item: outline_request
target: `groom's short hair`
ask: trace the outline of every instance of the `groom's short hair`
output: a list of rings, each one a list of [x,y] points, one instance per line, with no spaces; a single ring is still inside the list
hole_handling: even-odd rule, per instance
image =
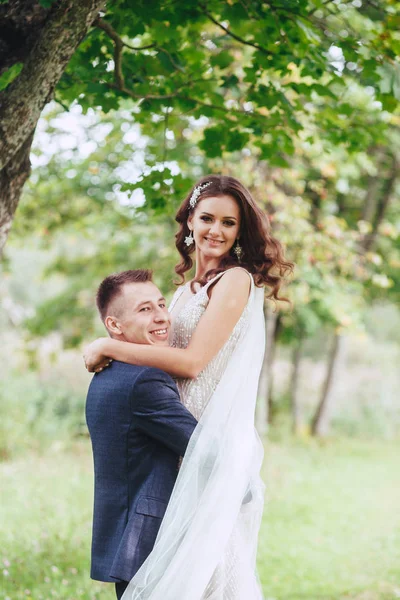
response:
[[[123,286],[128,283],[143,283],[151,281],[153,274],[151,270],[145,269],[138,269],[134,270],[129,270],[118,273],[112,274],[105,278],[101,283],[98,289],[96,297],[96,303],[102,320],[104,321],[107,316],[107,312],[111,301],[119,295]]]

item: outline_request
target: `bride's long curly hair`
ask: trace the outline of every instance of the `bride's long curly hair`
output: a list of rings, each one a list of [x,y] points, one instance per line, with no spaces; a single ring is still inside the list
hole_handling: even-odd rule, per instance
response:
[[[270,225],[265,213],[259,208],[250,193],[237,179],[227,176],[213,174],[201,178],[192,189],[181,205],[175,218],[179,225],[179,229],[176,235],[176,246],[181,256],[181,260],[175,267],[175,271],[181,278],[178,285],[185,281],[184,274],[193,267],[193,260],[191,256],[196,246],[192,244],[189,248],[185,243],[185,239],[190,233],[187,223],[189,216],[194,213],[200,201],[205,198],[227,195],[235,199],[240,208],[241,220],[239,236],[243,254],[240,265],[253,274],[255,284],[259,287],[268,286],[271,290],[267,297],[277,300],[289,301],[278,294],[285,276],[293,271],[294,264],[285,259],[281,243],[270,234]],[[202,277],[191,281],[192,292],[197,281],[201,286],[221,272],[239,265],[232,247],[228,255],[222,258],[218,267],[210,270]],[[189,202],[195,187],[201,186],[206,183],[210,184],[201,191],[194,208],[191,207]]]

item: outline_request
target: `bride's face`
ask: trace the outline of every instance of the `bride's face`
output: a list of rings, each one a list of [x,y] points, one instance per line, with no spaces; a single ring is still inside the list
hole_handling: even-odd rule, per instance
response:
[[[235,199],[227,195],[205,198],[199,201],[193,214],[188,220],[188,227],[192,230],[197,250],[203,253],[206,257],[213,258],[221,258],[228,254],[239,234],[240,228],[240,209]]]

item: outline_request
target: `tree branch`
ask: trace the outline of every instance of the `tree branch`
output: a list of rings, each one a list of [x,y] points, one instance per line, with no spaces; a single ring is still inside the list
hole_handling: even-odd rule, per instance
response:
[[[168,105],[166,109],[165,119],[164,122],[163,143],[163,154],[162,161],[165,165],[167,158],[167,133],[168,129],[169,111],[170,106]]]
[[[147,94],[145,95],[141,94],[137,94],[125,86],[126,85],[121,86],[117,84],[113,84],[108,82],[104,82],[107,86],[113,89],[116,89],[124,93],[133,99],[138,100],[167,100],[178,97],[178,91],[168,94],[159,94],[161,95],[153,94]]]
[[[192,102],[199,106],[203,106],[215,110],[224,112],[225,115],[234,114],[246,115],[249,116],[264,119],[264,116],[254,112],[251,113],[243,109],[235,109],[206,102],[197,99],[180,93],[180,89],[184,87],[188,87],[196,81],[189,82],[186,82],[178,88],[175,92],[168,94],[162,94],[158,95],[152,94],[136,94],[125,86],[124,87],[120,87],[114,83],[105,82],[107,86],[113,89],[116,89],[126,94],[130,97],[136,100],[169,100],[175,98]],[[234,121],[227,116],[227,117],[232,123]]]
[[[174,60],[172,56],[169,51],[162,47],[155,45],[155,49],[164,53],[167,55],[171,63],[177,71],[178,70],[182,72],[185,72],[184,68],[177,64]]]
[[[254,16],[254,14],[252,14],[251,15],[249,6],[246,4],[244,0],[239,0],[239,2],[242,6],[243,8],[246,12],[249,18],[249,19],[256,20],[260,20],[258,16]]]
[[[116,84],[123,88],[125,84],[122,67],[122,49],[125,47],[133,51],[141,51],[151,49],[160,51],[166,54],[174,68],[179,71],[184,72],[183,68],[175,62],[169,51],[164,48],[159,46],[155,43],[149,44],[144,46],[136,47],[124,42],[116,30],[111,25],[111,24],[99,17],[95,21],[94,25],[105,32],[114,43],[115,50],[114,51],[114,56],[115,70],[114,72]]]
[[[200,4],[204,14],[216,25],[231,37],[242,44],[252,47],[256,49],[265,54],[269,55],[270,53],[268,50],[258,44],[244,39],[234,33],[219,22],[208,12],[205,5]]]
[[[138,47],[132,46],[128,43],[124,42],[117,32],[108,22],[103,20],[102,18],[98,17],[93,24],[95,26],[102,30],[113,40],[115,44],[126,47],[134,51],[140,51],[150,49],[157,47],[155,43],[144,46]]]
[[[124,42],[114,28],[106,21],[99,17],[95,20],[94,25],[105,32],[110,39],[114,42],[114,74],[115,82],[119,89],[125,88],[125,81],[122,66],[122,53],[124,46],[134,51],[139,51],[155,47],[155,44],[139,47],[132,46]]]

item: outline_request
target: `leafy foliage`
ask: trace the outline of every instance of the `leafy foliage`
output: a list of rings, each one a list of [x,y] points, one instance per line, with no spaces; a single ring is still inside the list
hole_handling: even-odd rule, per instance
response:
[[[142,125],[144,133],[153,132],[157,125],[177,131],[191,118],[208,118],[209,126],[204,129],[201,149],[211,158],[242,149],[252,140],[259,156],[278,166],[284,166],[294,151],[293,137],[303,130],[307,120],[330,141],[356,150],[376,139],[377,133],[356,117],[352,101],[347,91],[357,85],[370,88],[386,110],[394,110],[400,95],[398,81],[399,72],[397,24],[395,2],[381,2],[379,10],[356,2],[328,3],[318,0],[306,3],[295,0],[286,3],[256,1],[246,5],[239,1],[225,2],[219,1],[178,3],[138,1],[133,8],[123,0],[113,4],[80,46],[58,86],[57,97],[68,104],[78,99],[84,109],[97,106],[106,112],[118,108],[127,98],[136,103],[135,120]]]
[[[172,291],[172,274],[177,255],[173,248],[175,211],[196,176],[208,171],[232,173],[244,181],[254,192],[259,203],[268,212],[274,233],[286,245],[288,257],[296,263],[296,277],[288,290],[295,310],[284,313],[281,340],[291,342],[295,337],[313,335],[323,323],[344,330],[351,328],[362,329],[364,307],[373,299],[395,295],[399,285],[395,267],[399,260],[396,202],[398,192],[395,186],[383,220],[377,226],[375,248],[365,252],[363,246],[367,233],[373,227],[374,217],[365,221],[365,203],[370,189],[379,179],[374,200],[375,212],[384,192],[384,183],[389,176],[388,165],[397,158],[398,134],[369,91],[355,84],[344,95],[349,114],[336,116],[337,122],[344,121],[349,128],[356,119],[375,133],[375,146],[357,150],[351,147],[339,146],[319,134],[313,122],[304,121],[304,127],[298,139],[286,135],[294,149],[289,168],[276,167],[253,152],[259,141],[251,139],[246,147],[229,153],[222,148],[222,136],[217,125],[210,127],[206,121],[191,120],[175,132],[154,120],[152,136],[146,126],[138,124],[127,103],[122,110],[101,115],[91,110],[79,117],[85,125],[84,136],[76,147],[63,150],[65,134],[61,110],[52,109],[42,127],[43,144],[48,138],[61,147],[47,158],[40,146],[35,151],[39,162],[25,196],[14,232],[15,240],[35,229],[46,247],[50,244],[57,249],[57,257],[48,268],[47,275],[63,274],[66,286],[41,306],[27,324],[34,335],[45,335],[56,329],[62,332],[66,345],[77,345],[97,332],[93,303],[95,290],[100,280],[110,272],[156,264],[156,280],[166,292]],[[214,141],[215,157],[207,157],[200,140],[204,128],[204,140]],[[161,144],[169,160],[158,161],[154,152]],[[235,140],[236,130],[232,130],[228,139]],[[84,159],[81,151],[86,148],[90,150]]]
[[[75,345],[95,331],[92,301],[97,282],[110,271],[157,263],[157,282],[167,290],[172,288],[174,212],[195,178],[210,171],[231,173],[248,183],[267,212],[276,236],[284,241],[288,255],[298,266],[290,293],[295,309],[284,314],[283,340],[313,333],[324,323],[337,328],[362,327],[362,311],[370,301],[385,296],[398,297],[399,242],[395,203],[399,193],[396,182],[384,202],[386,182],[390,181],[390,164],[398,164],[399,122],[398,98],[399,44],[395,1],[387,0],[378,4],[353,2],[327,3],[321,0],[278,2],[187,2],[183,3],[138,1],[134,7],[122,0],[110,4],[76,51],[56,90],[56,99],[73,112],[81,107],[86,124],[86,137],[74,148],[54,152],[49,160],[39,148],[36,166],[14,229],[14,241],[34,230],[44,246],[55,246],[57,257],[48,268],[46,276],[63,274],[65,286],[52,301],[64,311],[54,310],[48,299],[28,322],[34,335],[44,335],[56,328],[62,331],[67,344]],[[58,111],[49,114],[44,133],[48,140],[62,139]],[[369,216],[364,208],[373,185],[377,187]],[[373,235],[373,244],[367,249],[367,236]]]

